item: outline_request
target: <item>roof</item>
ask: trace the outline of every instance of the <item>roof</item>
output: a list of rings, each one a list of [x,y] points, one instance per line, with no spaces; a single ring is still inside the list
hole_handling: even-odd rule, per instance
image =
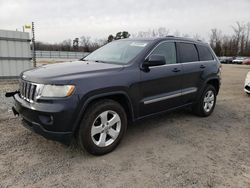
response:
[[[191,42],[203,44],[207,44],[206,43],[200,40],[196,40],[191,38],[181,37],[169,36],[165,36],[167,37],[159,37],[143,38],[132,38],[122,39],[125,40],[134,40],[149,41],[153,41],[157,42],[165,40],[177,40]]]

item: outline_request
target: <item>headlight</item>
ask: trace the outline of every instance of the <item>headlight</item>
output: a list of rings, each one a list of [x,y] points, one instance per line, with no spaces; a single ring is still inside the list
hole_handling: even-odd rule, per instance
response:
[[[75,88],[75,86],[71,85],[43,85],[38,95],[39,97],[37,98],[42,97],[66,97],[72,95],[73,92]]]

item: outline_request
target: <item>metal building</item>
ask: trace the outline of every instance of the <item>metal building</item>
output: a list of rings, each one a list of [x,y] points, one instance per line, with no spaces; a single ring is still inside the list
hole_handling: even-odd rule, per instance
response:
[[[9,78],[18,77],[21,72],[27,69],[32,68],[31,55],[30,44],[29,33],[25,32],[13,31],[0,30],[0,78]]]

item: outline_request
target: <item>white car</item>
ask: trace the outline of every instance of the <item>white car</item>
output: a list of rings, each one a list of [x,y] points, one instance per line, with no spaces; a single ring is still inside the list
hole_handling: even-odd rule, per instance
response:
[[[246,77],[244,89],[246,93],[250,95],[250,73],[249,71]]]
[[[232,63],[235,64],[243,64],[243,61],[247,58],[245,57],[235,57],[237,58],[233,60]]]

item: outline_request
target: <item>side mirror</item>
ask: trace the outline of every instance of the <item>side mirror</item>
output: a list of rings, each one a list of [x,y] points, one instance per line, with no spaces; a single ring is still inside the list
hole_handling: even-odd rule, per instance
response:
[[[165,57],[161,55],[150,55],[144,63],[144,65],[143,63],[144,67],[157,66],[161,65],[165,65],[166,64]]]

